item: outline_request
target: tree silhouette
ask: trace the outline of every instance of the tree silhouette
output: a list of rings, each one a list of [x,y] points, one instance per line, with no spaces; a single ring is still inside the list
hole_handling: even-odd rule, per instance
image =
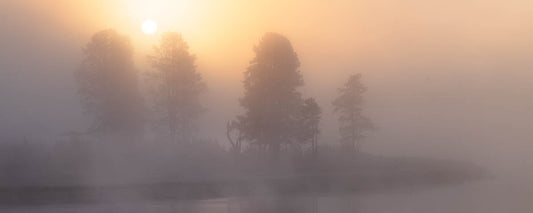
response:
[[[368,118],[362,115],[362,106],[363,100],[362,95],[367,89],[361,82],[362,74],[356,74],[349,77],[348,81],[339,90],[339,96],[333,101],[334,111],[339,114],[338,120],[340,124],[339,130],[341,137],[341,144],[350,149],[357,151],[360,149],[360,142],[364,137],[364,131],[369,130],[374,128],[374,126]]]
[[[241,153],[242,149],[242,142],[244,138],[244,133],[240,130],[243,129],[241,124],[238,119],[228,122],[227,121],[226,130],[226,136],[231,145],[230,151],[234,154],[237,155]]]
[[[254,49],[255,56],[251,61],[244,75],[244,97],[240,99],[240,104],[245,110],[244,116],[240,116],[240,121],[243,127],[242,131],[246,140],[261,150],[267,150],[275,153],[279,152],[283,144],[289,144],[297,140],[298,122],[298,111],[302,101],[301,95],[296,89],[303,84],[303,79],[298,69],[300,64],[297,55],[294,51],[290,41],[285,37],[279,34],[273,33],[266,33]]]
[[[117,33],[116,31],[110,29],[101,31],[93,35],[91,39],[83,50],[84,58],[80,66],[75,75],[79,85],[79,92],[82,98],[82,103],[86,113],[93,117],[93,122],[90,128],[90,132],[107,134],[112,133],[137,133],[141,131],[143,122],[142,113],[142,100],[138,88],[138,79],[132,58],[133,54],[133,49],[128,38]]]
[[[320,132],[319,128],[319,124],[321,116],[321,110],[319,106],[313,98],[306,98],[303,102],[300,113],[301,117],[300,126],[299,124],[300,130],[300,138],[299,142],[303,144],[311,143],[311,151],[314,157],[317,153],[318,141],[318,136]]]
[[[188,143],[192,140],[192,131],[194,126],[194,122],[197,118],[204,110],[200,103],[199,98],[200,94],[206,90],[206,86],[202,81],[201,75],[196,71],[195,56],[190,54],[188,45],[183,39],[180,33],[169,32],[162,35],[160,42],[154,49],[154,54],[148,57],[155,71],[147,73],[148,82],[151,86],[154,101],[153,110],[157,115],[157,119],[159,126],[165,126],[168,131],[170,136],[170,140],[174,142],[178,139],[182,142]]]

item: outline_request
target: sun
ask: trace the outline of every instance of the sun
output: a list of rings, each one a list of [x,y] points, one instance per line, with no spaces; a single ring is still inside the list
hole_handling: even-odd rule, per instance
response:
[[[143,32],[146,34],[150,35],[154,34],[157,30],[157,23],[154,21],[149,19],[145,19],[147,20],[144,20],[141,27]]]

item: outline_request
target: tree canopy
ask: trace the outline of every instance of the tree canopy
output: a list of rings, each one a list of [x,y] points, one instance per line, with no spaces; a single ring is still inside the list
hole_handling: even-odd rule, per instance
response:
[[[196,72],[195,56],[190,53],[188,44],[183,39],[180,33],[169,32],[162,35],[159,45],[155,46],[153,55],[148,56],[154,70],[147,75],[153,97],[153,106],[152,108],[155,113],[158,126],[165,126],[170,135],[170,140],[174,141],[178,139],[183,142],[190,142],[192,136],[191,131],[194,130],[194,121],[204,110],[199,100],[200,94],[206,90],[206,87],[202,80],[200,73]]]
[[[83,50],[84,58],[79,69],[76,71],[76,78],[79,84],[79,92],[82,98],[82,103],[86,113],[93,117],[93,121],[89,131],[99,133],[124,132],[138,132],[142,127],[143,120],[142,111],[142,100],[138,88],[138,78],[132,58],[133,54],[133,48],[128,37],[122,35],[113,30],[103,30],[93,35],[91,39]]]
[[[370,120],[362,114],[363,94],[368,90],[361,82],[362,74],[356,74],[350,76],[345,84],[338,90],[339,94],[335,100],[333,101],[334,111],[339,114],[338,120],[340,124],[339,130],[341,137],[341,144],[353,150],[359,150],[360,146],[360,141],[365,137],[364,132],[367,130],[374,128],[374,126]]]
[[[244,75],[244,97],[240,99],[240,104],[245,110],[245,114],[239,117],[242,126],[245,139],[249,141],[260,149],[275,152],[279,152],[282,144],[289,144],[297,139],[297,133],[298,111],[302,101],[301,95],[297,88],[303,85],[303,81],[302,76],[299,70],[300,62],[289,40],[285,37],[276,33],[266,33],[261,39],[258,45],[254,47],[255,56],[251,61]]]

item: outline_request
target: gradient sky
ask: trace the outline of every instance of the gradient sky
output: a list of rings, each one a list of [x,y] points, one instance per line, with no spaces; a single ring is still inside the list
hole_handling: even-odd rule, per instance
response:
[[[226,144],[223,133],[225,122],[240,112],[237,100],[242,94],[242,74],[253,55],[252,49],[263,33],[273,31],[286,35],[291,41],[300,58],[305,84],[302,90],[305,95],[315,97],[324,110],[321,143],[337,143],[336,119],[331,112],[331,102],[337,89],[351,73],[363,73],[363,79],[369,89],[366,98],[366,113],[380,129],[370,134],[364,149],[375,154],[392,155],[417,155],[472,160],[497,166],[510,165],[526,168],[533,165],[532,153],[533,89],[533,2],[528,0],[389,0],[359,1],[355,0],[305,1],[186,0],[178,1],[150,0],[146,1],[108,0],[90,0],[80,1],[58,0],[42,1],[38,0],[0,1],[0,129],[0,139],[26,136],[34,140],[54,141],[63,131],[84,129],[85,119],[81,112],[73,74],[83,56],[81,50],[92,34],[102,29],[111,28],[130,36],[135,49],[136,64],[140,71],[150,71],[145,60],[162,31],[180,31],[198,58],[198,67],[210,89],[204,102],[209,110],[202,125],[207,136]],[[158,22],[160,30],[153,36],[143,34],[140,28],[142,21],[148,18]]]

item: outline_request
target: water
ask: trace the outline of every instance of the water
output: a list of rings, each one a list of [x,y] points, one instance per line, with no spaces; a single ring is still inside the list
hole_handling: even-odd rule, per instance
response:
[[[499,213],[503,212],[526,213],[533,212],[533,187],[529,178],[516,178],[503,181],[498,179],[480,181],[448,186],[438,186],[420,189],[407,189],[377,192],[369,192],[349,194],[323,195],[277,196],[261,196],[234,198],[226,198],[195,201],[161,202],[114,203],[98,204],[51,205],[37,206],[0,207],[0,212],[4,213],[74,213],[125,212],[129,213],[166,212],[195,212],[202,213],[207,212],[226,213],[265,213],[269,212],[284,213],[297,213],[301,212],[312,213],[335,213],[340,212],[375,213],[387,212],[404,213],[428,212],[437,213],[451,212],[458,213]]]

